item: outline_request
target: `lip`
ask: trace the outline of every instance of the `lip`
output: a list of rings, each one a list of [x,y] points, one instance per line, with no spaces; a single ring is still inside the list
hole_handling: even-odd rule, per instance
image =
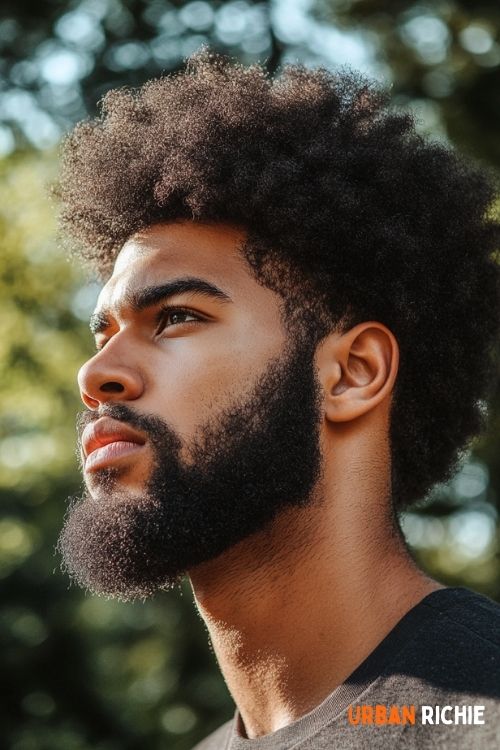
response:
[[[146,444],[146,439],[136,431],[120,422],[107,417],[103,417],[88,425],[84,430],[82,436],[82,448],[85,461],[85,471],[94,470],[110,463],[131,455],[141,449]]]

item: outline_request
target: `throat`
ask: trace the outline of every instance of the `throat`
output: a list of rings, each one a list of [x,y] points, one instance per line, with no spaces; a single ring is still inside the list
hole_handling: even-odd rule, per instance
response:
[[[379,544],[365,546],[363,555],[352,553],[361,547],[328,532],[327,526],[315,523],[315,514],[302,510],[285,514],[266,532],[244,541],[219,557],[190,571],[190,578],[197,607],[207,626],[219,665],[244,723],[242,734],[252,738],[271,733],[299,719],[318,705],[355,670],[409,609],[439,585],[424,576],[415,566],[402,546],[381,552]],[[284,552],[283,538],[295,540]]]

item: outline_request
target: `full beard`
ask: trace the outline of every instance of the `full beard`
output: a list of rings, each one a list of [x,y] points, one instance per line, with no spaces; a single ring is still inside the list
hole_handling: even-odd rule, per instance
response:
[[[321,389],[316,377],[312,347],[306,343],[290,345],[281,357],[272,361],[248,394],[227,407],[200,429],[190,451],[189,464],[181,460],[182,443],[176,433],[160,418],[150,415],[138,415],[128,405],[108,402],[99,413],[83,412],[79,421],[80,435],[85,424],[106,414],[144,432],[150,440],[154,457],[153,470],[141,495],[128,493],[119,483],[120,473],[118,469],[106,469],[94,473],[105,499],[98,502],[86,491],[83,496],[71,500],[57,547],[63,558],[63,568],[77,584],[95,593],[127,600],[149,597],[158,590],[175,587],[190,568],[215,558],[242,540],[266,528],[282,510],[307,505],[321,473],[321,454],[319,440]]]

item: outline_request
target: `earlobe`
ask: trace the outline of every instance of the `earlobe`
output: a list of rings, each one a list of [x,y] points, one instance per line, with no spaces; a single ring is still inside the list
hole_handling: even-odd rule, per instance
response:
[[[323,388],[325,402],[324,406],[326,418],[332,422],[344,422],[352,420],[370,411],[391,394],[396,378],[399,361],[399,350],[397,342],[391,331],[381,323],[372,321],[359,324],[343,334],[333,333],[324,340],[318,350],[317,360],[319,375]]]

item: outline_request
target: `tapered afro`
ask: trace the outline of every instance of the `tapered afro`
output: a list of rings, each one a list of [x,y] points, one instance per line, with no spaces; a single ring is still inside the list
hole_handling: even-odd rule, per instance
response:
[[[497,192],[496,181],[486,167],[474,165],[446,146],[423,138],[416,131],[413,115],[393,109],[386,90],[347,67],[335,72],[287,65],[273,80],[259,64],[247,68],[204,50],[190,57],[183,72],[150,81],[137,90],[113,90],[104,97],[100,117],[79,124],[64,141],[61,176],[57,190],[61,203],[61,228],[82,256],[106,277],[123,242],[138,230],[155,223],[183,219],[201,222],[225,222],[244,227],[249,235],[243,251],[257,277],[282,295],[290,312],[302,311],[310,339],[318,342],[333,328],[344,331],[362,321],[379,320],[394,333],[400,348],[400,364],[391,407],[392,502],[398,510],[425,496],[435,483],[452,477],[471,442],[486,426],[487,402],[497,375],[500,322],[499,223],[492,210]]]

